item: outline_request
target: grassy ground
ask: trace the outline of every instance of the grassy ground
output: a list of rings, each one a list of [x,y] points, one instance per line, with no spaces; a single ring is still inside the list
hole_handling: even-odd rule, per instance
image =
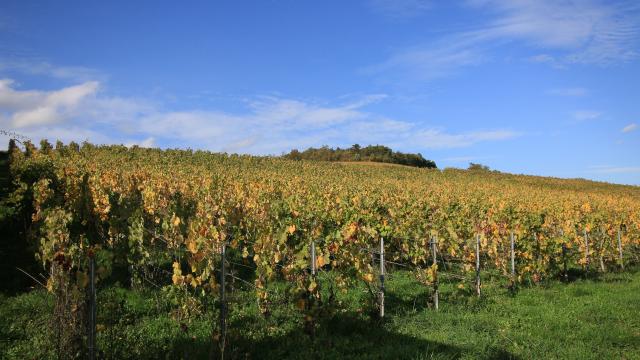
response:
[[[429,308],[429,289],[417,284],[409,273],[399,272],[393,273],[387,287],[387,316],[384,321],[372,320],[363,309],[365,289],[353,289],[339,299],[344,309],[319,325],[314,340],[304,333],[299,313],[288,304],[273,304],[271,315],[266,319],[258,313],[251,293],[241,291],[231,294],[227,358],[270,359],[295,358],[486,359],[524,359],[543,358],[566,359],[640,359],[640,272],[634,271],[625,274],[609,274],[589,280],[577,280],[567,284],[552,282],[546,285],[520,289],[515,295],[510,294],[499,281],[487,282],[482,299],[456,289],[455,284],[443,284],[439,312]],[[113,285],[100,290],[98,319],[100,324],[99,344],[106,358],[207,358],[210,347],[208,340],[217,315],[211,312],[178,321],[168,314],[175,308],[165,291],[132,292]],[[47,328],[52,301],[44,291],[34,291],[25,294],[0,298],[0,358],[45,358],[51,356],[49,341],[52,333]]]

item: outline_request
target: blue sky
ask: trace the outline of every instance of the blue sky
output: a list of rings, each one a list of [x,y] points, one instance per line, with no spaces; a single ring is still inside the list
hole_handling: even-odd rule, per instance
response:
[[[26,135],[37,141],[41,138],[201,149],[256,154],[279,154],[291,148],[383,144],[400,151],[419,152],[442,167],[466,167],[469,162],[479,162],[501,171],[563,177],[578,177],[640,185],[640,5],[637,1],[493,0],[443,1],[415,0],[315,1],[274,0],[270,1],[27,1],[5,0],[0,3],[0,128]]]

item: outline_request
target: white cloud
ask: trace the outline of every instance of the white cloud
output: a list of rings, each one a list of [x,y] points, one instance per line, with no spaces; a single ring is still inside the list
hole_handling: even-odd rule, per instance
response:
[[[50,124],[62,121],[66,118],[74,116],[76,110],[81,102],[89,96],[95,94],[99,86],[98,82],[92,81],[86,82],[82,84],[48,92],[38,91],[24,91],[16,90],[12,87],[13,81],[8,79],[4,79],[0,81],[0,109],[10,112],[9,120],[12,126],[18,129],[28,127]]]
[[[196,143],[207,148],[231,152],[247,152],[257,154],[275,154],[294,148],[303,148],[323,145],[342,146],[354,143],[380,143],[395,147],[405,147],[429,149],[468,147],[480,142],[505,140],[518,136],[516,132],[501,130],[457,134],[438,129],[426,128],[414,123],[384,118],[352,108],[352,103],[341,107],[320,107],[316,105],[288,99],[272,99],[268,102],[252,108],[251,112],[239,115],[207,111],[195,111],[176,113],[161,113],[142,118],[140,122],[140,132],[160,138],[189,143]]]
[[[508,130],[495,130],[454,133],[418,123],[387,118],[365,111],[366,106],[386,98],[384,94],[365,95],[338,105],[274,97],[257,97],[248,101],[245,109],[237,113],[198,109],[179,111],[167,111],[152,103],[138,100],[104,96],[99,93],[99,83],[90,82],[53,91],[17,90],[9,79],[0,82],[0,127],[27,135],[36,141],[41,138],[79,141],[88,140],[95,143],[123,143],[129,145],[203,148],[208,150],[260,154],[277,154],[290,149],[324,145],[343,146],[355,143],[370,144],[383,144],[399,149],[434,149],[466,147],[482,142],[507,140],[521,134]]]
[[[14,90],[15,81],[9,79],[0,79],[0,108],[8,110],[13,110],[28,107],[33,107],[42,97],[42,93],[38,91],[18,91]]]
[[[560,88],[552,89],[547,92],[548,94],[557,96],[574,97],[581,97],[585,96],[589,93],[587,89],[580,87],[575,87],[571,88]]]
[[[575,120],[582,121],[593,120],[598,118],[602,116],[602,112],[593,110],[578,110],[573,112],[573,116]]]
[[[628,133],[634,131],[638,128],[638,125],[634,123],[631,123],[623,128],[622,131],[624,133]]]
[[[357,110],[375,101],[375,98],[367,97],[352,103],[337,107],[325,107],[306,103],[296,100],[283,99],[268,97],[250,104],[254,111],[274,123],[287,124],[294,126],[302,126],[314,128],[339,124],[345,121],[360,118],[363,114]]]
[[[67,87],[57,91],[50,92],[45,99],[45,104],[52,106],[73,107],[78,105],[78,103],[86,97],[93,94],[97,91],[99,84],[97,81],[89,81],[79,85]]]
[[[145,148],[151,148],[155,146],[155,140],[152,136],[147,138],[140,141],[132,141],[125,143],[125,146],[130,147],[135,146],[133,145]]]
[[[58,112],[55,107],[48,107],[44,106],[33,109],[26,111],[19,112],[15,113],[12,117],[12,123],[14,127],[19,128],[36,125],[43,125],[60,121],[63,115]]]

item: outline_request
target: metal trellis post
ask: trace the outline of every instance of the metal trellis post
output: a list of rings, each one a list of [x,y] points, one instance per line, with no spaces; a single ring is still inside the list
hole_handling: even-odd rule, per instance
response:
[[[589,270],[590,260],[588,234],[588,233],[585,227],[584,231],[585,251],[585,272],[589,273],[588,272]]]
[[[225,287],[226,269],[225,265],[226,259],[226,245],[224,242],[221,247],[221,258],[220,281],[220,293],[219,291],[220,299],[220,349],[221,359],[224,359],[224,355],[226,342],[226,319],[227,311],[226,300]]]
[[[384,248],[384,239],[382,236],[380,239],[380,290],[379,292],[380,318],[384,318],[384,306],[385,286],[384,281],[385,281]]]
[[[476,292],[478,297],[481,296],[481,289],[480,268],[480,236],[478,233],[476,236],[476,257]]]
[[[432,254],[433,259],[434,275],[434,281],[433,286],[434,290],[433,299],[435,311],[439,309],[439,299],[438,280],[436,266],[437,268],[437,239],[434,235],[431,240]]]
[[[620,265],[622,270],[624,270],[623,250],[622,246],[621,237],[621,231],[622,230],[618,229],[617,236],[618,248]]]
[[[95,274],[95,255],[91,253],[90,258],[90,312],[89,327],[90,325],[89,334],[89,358],[92,360],[96,360],[96,297]]]
[[[511,231],[510,234],[510,247],[511,277],[511,289],[514,290],[515,288],[516,279],[515,264],[515,236],[513,231]]]

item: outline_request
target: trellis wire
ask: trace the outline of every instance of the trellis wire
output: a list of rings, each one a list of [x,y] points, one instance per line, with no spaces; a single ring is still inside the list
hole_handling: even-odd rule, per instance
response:
[[[229,264],[255,270],[257,267],[232,261],[226,259],[226,244],[221,247],[220,292],[220,303],[221,309],[220,313],[221,347],[221,356],[224,357],[224,348],[225,344],[227,307],[225,290],[226,286],[225,278],[229,276],[257,290],[257,286],[231,273],[226,273],[225,264]],[[413,270],[422,268],[415,264],[408,264],[384,259],[387,252],[384,246],[384,238],[380,237],[380,251],[360,247],[360,251],[379,255],[380,277],[379,301],[380,307],[380,318],[384,317],[385,306],[384,302],[385,288],[386,264]],[[448,258],[444,255],[438,258],[437,253],[437,239],[433,236],[430,241],[432,258],[432,265],[449,263],[462,266],[472,264],[464,259]],[[477,296],[481,296],[480,267],[480,236],[478,233],[475,237],[475,280]],[[495,274],[512,279],[512,286],[515,282],[515,236],[512,230],[509,235],[510,241],[510,275]],[[89,322],[95,327],[95,259],[92,258],[90,264],[91,292],[92,315]],[[321,271],[325,273],[325,269],[317,267],[316,250],[315,241],[312,241],[310,248],[311,272],[314,277]],[[586,272],[589,270],[590,257],[589,246],[589,234],[585,228],[584,232]],[[438,275],[455,278],[464,281],[475,281],[470,277],[442,271],[438,271]],[[621,235],[622,231],[618,230],[617,237],[620,266],[624,269]],[[435,309],[438,310],[439,298],[438,280],[434,280],[434,301]],[[562,253],[564,266],[563,277],[567,277],[567,267],[566,256],[567,251],[566,244],[562,242]],[[95,332],[90,337],[90,357],[95,359]],[[160,234],[143,229],[157,239],[169,243],[168,239]],[[142,278],[155,287],[161,287],[145,277]],[[402,252],[390,252],[401,258],[405,256]],[[241,244],[255,244],[257,243],[243,240]],[[157,269],[165,274],[172,274],[164,269]],[[260,290],[276,295],[276,293],[260,288]],[[280,264],[273,264],[281,268],[285,267]]]

